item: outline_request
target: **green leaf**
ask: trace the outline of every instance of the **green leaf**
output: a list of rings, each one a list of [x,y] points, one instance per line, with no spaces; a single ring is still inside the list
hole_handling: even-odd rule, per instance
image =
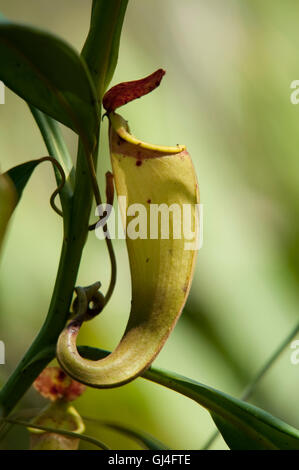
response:
[[[133,429],[119,424],[113,423],[103,423],[108,427],[126,435],[131,438],[142,444],[146,449],[153,450],[168,450],[170,449],[154,437],[147,433],[143,431]]]
[[[128,3],[128,0],[100,0],[93,0],[92,7],[90,27],[88,35],[82,51],[82,55],[86,60],[88,66],[93,77],[97,92],[97,96],[101,99],[112,78],[117,63],[118,57],[120,38],[124,18]]]
[[[84,416],[83,418],[85,422],[87,421],[108,427],[131,438],[135,440],[147,449],[152,450],[169,450],[169,447],[166,446],[160,441],[148,433],[143,431],[137,430],[121,424],[109,422],[102,421],[97,419]]]
[[[11,181],[5,174],[1,174],[0,177],[0,250],[2,245],[3,240],[9,220],[15,207],[17,203],[17,197],[15,189]]]
[[[59,123],[44,113],[32,106],[30,106],[30,110],[38,126],[43,138],[45,144],[50,156],[54,157],[60,164],[63,168],[66,180],[66,188],[69,182],[68,190],[72,195],[75,177],[73,162],[66,144],[62,135]],[[60,183],[60,175],[58,172],[59,181]]]
[[[31,428],[51,433],[64,435],[72,438],[76,438],[85,441],[94,445],[98,447],[103,450],[110,450],[104,443],[99,440],[89,436],[85,434],[81,434],[67,430],[61,429],[57,429],[52,427],[34,424],[33,423],[9,418],[1,418],[0,421],[2,420],[5,423],[22,426],[27,428]]]
[[[291,426],[260,408],[230,396],[222,392],[180,375],[170,372],[151,367],[143,373],[143,377],[156,383],[164,386],[192,399],[209,411],[225,441],[232,450],[299,450],[299,430]],[[85,358],[96,360],[107,356],[109,352],[104,350],[83,346],[77,349]]]
[[[217,390],[192,380],[176,374],[152,368],[145,373],[144,377],[178,392],[194,400],[209,411],[219,430],[230,449],[237,450],[299,450],[299,430],[291,426],[261,409]]]
[[[22,195],[24,189],[34,170],[39,163],[41,163],[39,159],[35,160],[32,160],[16,166],[7,171],[6,175],[11,179],[15,187],[17,194],[17,201],[18,203]]]
[[[24,189],[29,180],[32,173],[36,167],[41,163],[45,161],[50,161],[53,165],[55,170],[57,165],[59,166],[60,178],[60,185],[53,193],[50,200],[50,203],[54,210],[63,216],[63,213],[56,206],[54,202],[56,195],[61,191],[61,187],[64,187],[65,181],[64,173],[62,168],[56,159],[52,157],[47,156],[39,159],[32,160],[16,166],[8,170],[6,174],[14,184],[16,190],[17,198],[18,203],[22,195]]]
[[[41,133],[49,155],[55,158],[61,166],[64,172],[65,178],[65,183],[60,192],[60,199],[65,220],[71,210],[71,206],[70,202],[73,196],[75,175],[75,171],[72,160],[65,142],[58,122],[33,106],[30,106],[30,110],[38,126]],[[55,175],[56,177],[57,185],[61,185],[61,175],[57,168],[54,166]]]
[[[0,79],[11,89],[29,103],[72,129],[82,137],[87,137],[89,145],[97,133],[98,125],[98,110],[94,87],[87,68],[83,60],[75,50],[61,39],[51,34],[32,27],[11,22],[0,17]]]

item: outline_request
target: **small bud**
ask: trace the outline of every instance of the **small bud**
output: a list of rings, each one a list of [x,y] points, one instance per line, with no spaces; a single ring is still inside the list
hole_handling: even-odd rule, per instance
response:
[[[38,377],[35,381],[33,385],[36,390],[45,398],[49,399],[50,401],[54,402],[58,400],[63,400],[67,402],[72,401],[79,397],[85,390],[86,386],[72,379],[59,367],[47,367]]]

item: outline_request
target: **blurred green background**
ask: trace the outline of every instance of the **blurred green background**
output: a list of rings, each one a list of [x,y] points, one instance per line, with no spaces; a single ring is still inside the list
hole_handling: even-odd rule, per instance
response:
[[[299,35],[297,22],[299,5],[292,1],[254,0],[184,0],[130,0],[123,31],[118,65],[112,84],[143,77],[162,66],[168,72],[160,87],[153,93],[123,108],[122,115],[128,119],[135,135],[146,140],[167,145],[186,144],[196,167],[204,213],[204,242],[199,254],[191,294],[179,323],[154,364],[167,368],[237,396],[296,323],[298,315],[299,245],[298,201],[299,193],[299,107],[290,103],[290,83],[299,77]],[[50,165],[44,164],[36,170],[14,215],[6,241],[0,276],[0,338],[6,344],[6,364],[0,366],[0,382],[5,381],[35,337],[45,317],[53,288],[60,251],[62,232],[61,220],[49,207],[49,197],[55,185]],[[89,389],[76,403],[82,415],[112,420],[148,431],[174,449],[198,449],[205,443],[215,426],[207,412],[188,399],[142,379],[117,389],[100,391]],[[9,18],[38,26],[61,36],[80,50],[88,30],[91,0],[0,0],[0,11]],[[2,170],[27,160],[48,154],[25,102],[6,89],[6,104],[0,106],[0,162]],[[118,264],[118,282],[112,301],[101,316],[85,326],[79,343],[114,349],[123,333],[130,307],[130,281],[125,242],[115,241]],[[299,388],[299,367],[290,363],[292,349],[288,348],[257,388],[251,401],[299,428],[298,392]],[[99,279],[107,288],[110,270],[105,245],[91,233],[85,251],[77,284],[87,285]],[[132,441],[87,422],[87,433],[108,442],[115,449],[139,448]],[[13,449],[27,448],[27,431],[16,427],[9,432],[1,447]],[[109,163],[106,120],[103,122],[101,155],[98,174],[102,186]],[[32,389],[19,405],[19,409],[32,408],[45,404]],[[76,154],[76,138],[70,131],[63,129],[72,154]],[[218,438],[212,448],[227,448],[222,439]]]

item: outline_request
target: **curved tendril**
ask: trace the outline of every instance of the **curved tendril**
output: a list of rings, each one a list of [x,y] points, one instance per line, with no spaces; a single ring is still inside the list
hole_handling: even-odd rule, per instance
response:
[[[110,282],[106,296],[106,304],[107,304],[112,295],[116,282],[117,270],[116,259],[112,243],[111,241],[107,225],[106,223],[103,227],[107,235],[105,238],[111,265],[111,273]],[[93,151],[90,151],[90,148],[87,142],[83,139],[83,144],[91,179],[93,191],[95,199],[97,206],[101,206],[102,202],[100,191],[97,181],[95,165],[92,157]],[[87,229],[92,231],[93,227],[92,226]]]
[[[105,175],[106,183],[106,205],[113,206],[114,194],[113,175],[110,171],[107,171]],[[100,217],[99,216],[99,220],[93,224],[89,226],[88,230],[91,231],[95,229],[97,225],[101,220],[104,215]],[[107,220],[108,218],[110,214],[110,213],[108,208]]]
[[[58,186],[53,193],[50,198],[50,204],[53,209],[58,215],[63,216],[63,212],[56,206],[55,201],[56,196],[60,193],[65,184],[65,174],[63,169],[61,165],[55,158],[50,156],[46,156],[39,159],[37,160],[40,162],[46,161],[50,161],[58,170],[60,174],[61,180],[60,184]]]
[[[71,323],[76,322],[81,324],[85,321],[90,320],[100,313],[103,309],[105,304],[105,298],[101,292],[99,292],[99,288],[101,287],[101,283],[98,281],[93,284],[89,286],[85,287],[77,286],[75,289],[77,296],[74,301],[72,307],[74,317]]]
[[[117,268],[116,259],[111,239],[109,235],[107,224],[103,225],[103,229],[107,235],[105,238],[108,251],[110,259],[111,267],[111,277],[110,282],[105,298],[105,305],[108,303],[113,293],[116,284]],[[109,171],[105,173],[106,181],[106,205],[108,206],[107,217],[108,218],[111,212],[113,204],[114,197],[114,193],[113,174]],[[94,230],[99,222],[100,222],[103,216],[99,218],[99,221],[89,227],[89,230]]]

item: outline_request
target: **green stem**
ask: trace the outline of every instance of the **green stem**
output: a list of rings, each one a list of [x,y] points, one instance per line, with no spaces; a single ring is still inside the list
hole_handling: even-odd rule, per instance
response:
[[[295,326],[287,336],[273,353],[267,361],[261,368],[250,383],[246,387],[241,396],[241,400],[247,401],[252,395],[257,385],[279,357],[281,353],[285,350],[288,345],[297,334],[299,331],[299,322]],[[217,429],[210,437],[201,450],[207,450],[214,442],[220,433]]]
[[[51,345],[56,344],[57,339],[68,318],[69,310],[75,284],[82,254],[88,231],[88,226],[92,200],[92,194],[89,176],[84,152],[79,144],[77,171],[76,169],[76,180],[72,205],[72,211],[68,228],[63,243],[58,272],[49,311],[44,324],[41,330],[22,360],[0,392],[0,415],[6,416],[13,408],[47,364],[48,360],[41,360],[37,362],[33,362],[31,367],[25,367],[41,350]]]
[[[93,0],[92,5],[92,11],[89,32],[82,51],[82,54],[89,68],[92,77],[94,81],[99,102],[101,104],[103,95],[111,80],[117,63],[120,39],[124,18],[129,0],[111,0],[108,2],[105,0]],[[109,287],[105,297],[105,303],[107,304],[111,297],[116,283],[116,260],[111,239],[106,237],[105,239],[110,259],[111,267],[111,277]],[[101,195],[95,191],[97,205],[101,204]],[[95,172],[92,166],[92,162],[89,162],[90,169],[95,179]],[[105,42],[105,48],[99,46]]]
[[[281,354],[286,348],[299,331],[299,322],[291,331],[288,336],[284,339],[268,360],[256,375],[249,385],[246,387],[241,396],[241,399],[245,401],[249,399],[252,395],[259,381],[261,380]]]
[[[85,434],[81,434],[67,430],[62,429],[58,429],[47,426],[40,425],[16,419],[4,418],[3,421],[5,423],[21,426],[23,427],[41,430],[50,433],[64,435],[73,438],[82,440],[94,445],[98,447],[103,450],[111,450],[103,442],[99,440]]]
[[[83,146],[80,139],[78,150],[75,185],[73,195],[70,201],[69,218],[65,228],[60,261],[56,280],[51,302],[45,322],[41,330],[22,360],[0,392],[0,416],[7,416],[31,385],[36,378],[48,363],[49,358],[41,356],[39,360],[34,360],[43,351],[55,346],[59,335],[68,319],[70,305],[84,246],[86,241],[92,202],[92,188],[88,165]],[[115,59],[118,53],[114,49],[119,42],[120,32],[128,0],[110,0],[108,6],[106,0],[94,0],[93,5],[91,30],[85,44],[82,54],[91,70],[93,77],[101,83],[95,82],[98,93],[98,98],[100,102],[103,89],[103,83],[107,83],[107,70],[112,71],[111,64],[116,64]],[[98,145],[92,157],[96,168]],[[97,31],[106,31],[107,35],[97,33]],[[94,74],[92,68],[96,69],[98,73]],[[102,10],[103,16],[98,15]],[[101,42],[97,42],[100,36]],[[106,61],[100,61],[104,57]]]
[[[82,53],[85,59],[95,83],[97,93],[100,103],[102,99],[103,95],[111,80],[117,63],[120,39],[121,32],[124,18],[128,3],[128,0],[93,0],[92,7],[92,12],[89,32]],[[100,46],[105,43],[105,47]]]

